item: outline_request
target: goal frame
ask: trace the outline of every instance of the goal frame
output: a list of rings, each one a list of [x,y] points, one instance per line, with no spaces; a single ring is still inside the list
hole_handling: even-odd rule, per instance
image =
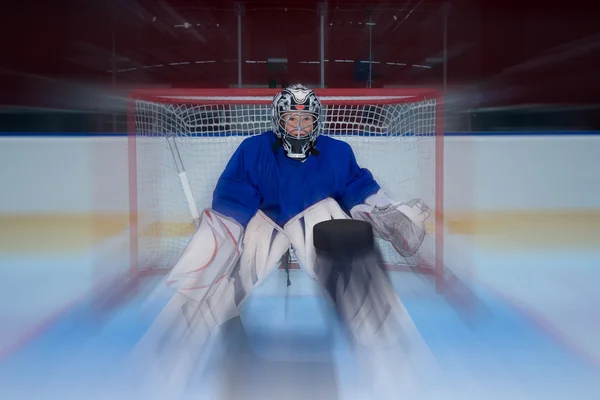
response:
[[[130,279],[136,279],[144,275],[159,273],[165,273],[164,268],[160,271],[139,268],[138,227],[138,194],[136,113],[135,104],[136,100],[157,101],[164,103],[199,105],[228,105],[239,104],[239,100],[227,99],[234,97],[245,97],[244,104],[266,105],[271,103],[265,97],[273,98],[281,89],[252,88],[248,89],[224,88],[201,89],[191,88],[148,88],[134,90],[129,93],[127,101],[128,153],[129,201],[129,240],[130,244],[129,265]],[[444,155],[443,96],[438,90],[426,88],[421,89],[409,88],[376,88],[372,89],[358,88],[315,88],[314,93],[320,97],[344,97],[343,103],[338,100],[334,104],[355,105],[364,104],[366,97],[378,97],[377,104],[399,104],[398,97],[405,97],[410,102],[435,98],[435,209],[434,217],[435,223],[435,268],[408,267],[384,265],[386,270],[410,270],[434,275],[436,291],[443,291],[447,282],[444,264],[444,201],[443,189]],[[328,100],[322,99],[322,104],[327,104]],[[390,96],[389,100],[380,98]],[[361,99],[353,99],[359,95]]]

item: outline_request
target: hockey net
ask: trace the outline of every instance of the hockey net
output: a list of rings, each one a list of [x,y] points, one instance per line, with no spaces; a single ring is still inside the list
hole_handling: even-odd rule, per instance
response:
[[[211,207],[213,190],[219,177],[232,154],[244,139],[271,130],[271,100],[278,90],[268,89],[157,90],[151,89],[133,92],[130,97],[129,116],[129,139],[131,226],[131,267],[133,272],[170,268],[175,264],[194,232],[194,219],[199,211]],[[386,265],[392,268],[415,268],[435,274],[438,281],[444,276],[441,265],[442,239],[441,218],[443,146],[441,96],[434,90],[382,89],[315,89],[324,106],[324,134],[349,143],[354,151],[359,165],[369,169],[382,187],[394,199],[402,202],[419,197],[432,209],[432,215],[427,225],[428,235],[417,256],[410,259],[402,258],[386,241],[378,240]]]

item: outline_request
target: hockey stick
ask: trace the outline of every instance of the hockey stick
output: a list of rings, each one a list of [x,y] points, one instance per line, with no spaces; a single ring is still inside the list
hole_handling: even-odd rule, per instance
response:
[[[187,173],[184,167],[176,141],[174,132],[167,135],[167,141],[169,145],[171,152],[181,183],[195,227],[199,227],[199,212],[192,192]]]

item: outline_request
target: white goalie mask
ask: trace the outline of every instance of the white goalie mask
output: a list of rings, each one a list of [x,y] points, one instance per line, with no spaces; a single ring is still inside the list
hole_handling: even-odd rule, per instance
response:
[[[282,146],[287,156],[294,159],[304,159],[311,153],[317,154],[314,147],[321,130],[322,120],[322,107],[319,100],[313,91],[301,85],[297,84],[284,89],[274,97],[272,105],[272,127],[273,131],[278,137],[278,145]]]

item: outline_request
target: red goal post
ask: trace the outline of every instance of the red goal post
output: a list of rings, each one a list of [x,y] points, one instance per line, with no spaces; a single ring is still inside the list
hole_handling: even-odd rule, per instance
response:
[[[225,165],[241,141],[248,137],[271,129],[270,104],[278,89],[140,89],[130,93],[128,109],[128,135],[130,218],[130,273],[134,276],[152,271],[170,269],[174,264],[194,232],[194,220],[202,209],[211,207],[213,188]],[[429,89],[314,89],[324,106],[323,134],[349,142],[361,167],[368,168],[390,197],[402,202],[420,197],[433,211],[428,224],[428,234],[417,258],[403,259],[386,241],[377,241],[389,269],[410,269],[434,275],[438,289],[444,281],[443,249],[443,99],[439,92]]]

